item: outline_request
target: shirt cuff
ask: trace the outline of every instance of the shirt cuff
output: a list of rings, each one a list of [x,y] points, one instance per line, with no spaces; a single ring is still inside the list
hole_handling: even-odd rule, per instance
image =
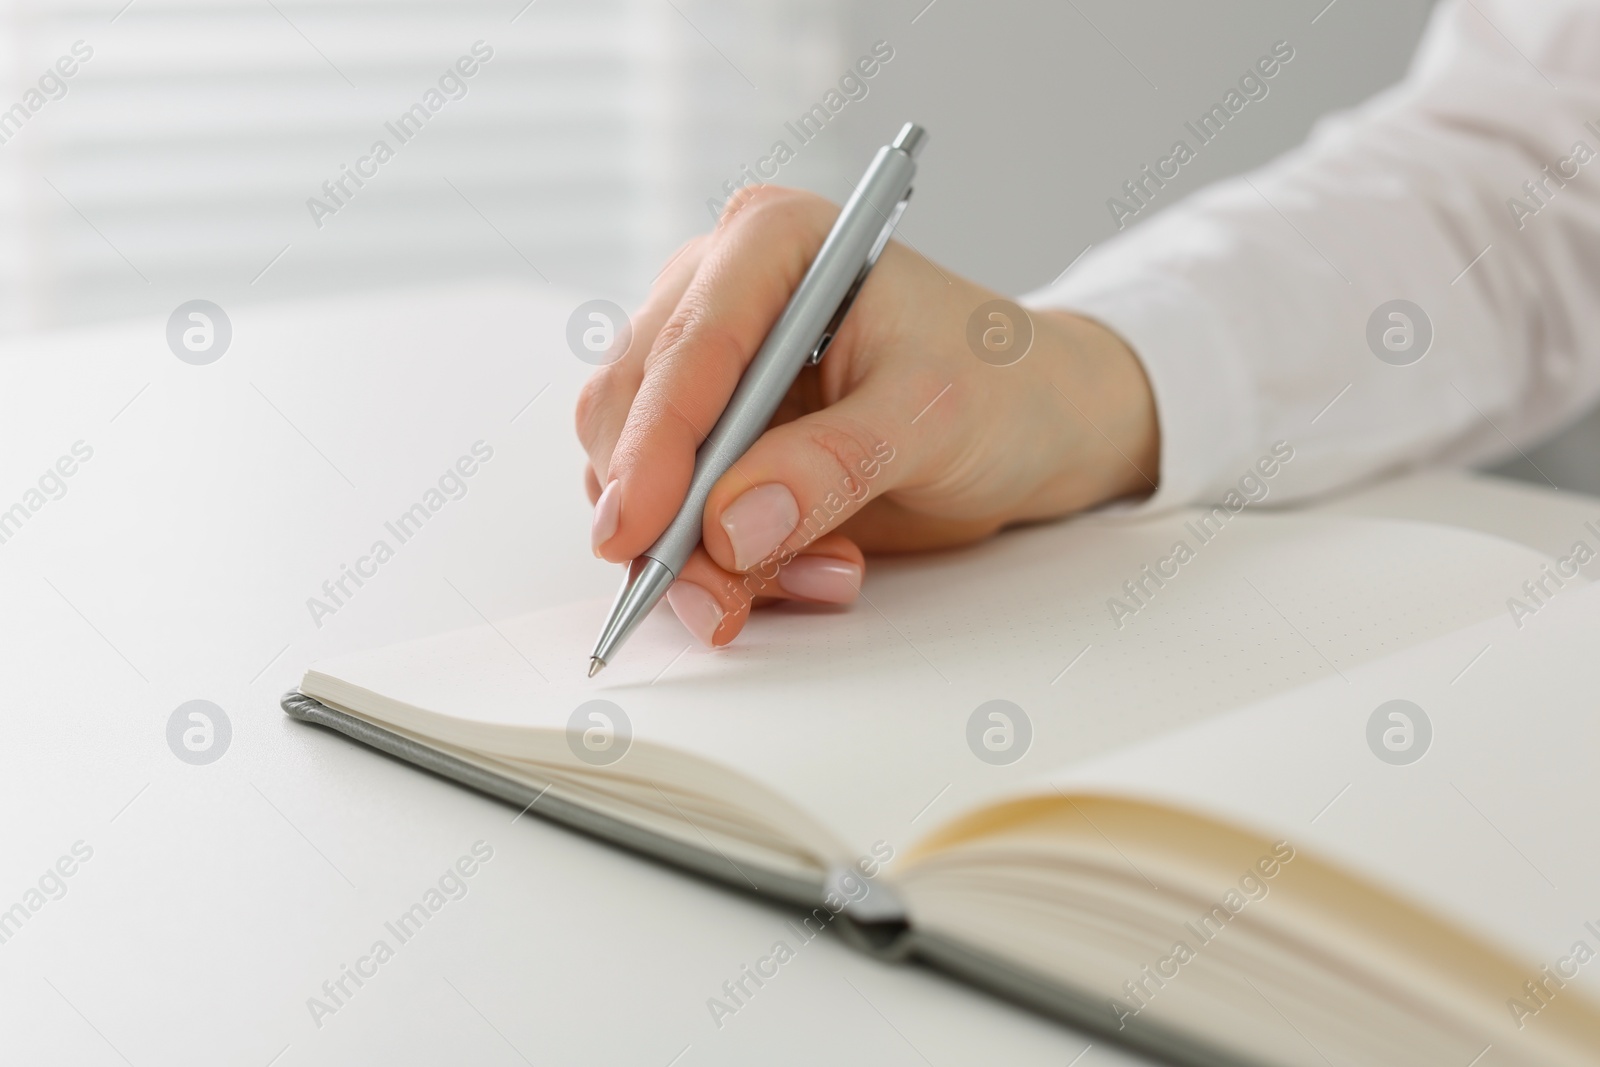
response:
[[[1066,311],[1096,321],[1118,335],[1131,348],[1143,366],[1153,394],[1160,433],[1159,482],[1150,498],[1114,510],[1139,515],[1181,507],[1220,494],[1251,461],[1249,449],[1258,436],[1256,404],[1247,373],[1235,356],[1237,348],[1216,309],[1185,280],[1163,275],[1120,280],[1089,274],[1080,265],[1078,278],[1024,297],[1025,305]]]

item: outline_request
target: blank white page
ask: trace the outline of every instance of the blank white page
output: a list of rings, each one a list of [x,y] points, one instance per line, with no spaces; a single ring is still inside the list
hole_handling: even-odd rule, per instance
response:
[[[1025,529],[959,552],[874,561],[860,602],[844,609],[788,607],[760,611],[731,648],[701,651],[662,604],[596,680],[584,678],[590,647],[609,604],[596,600],[315,665],[324,674],[445,716],[561,731],[578,705],[598,697],[616,702],[631,720],[635,745],[685,749],[733,767],[812,814],[850,859],[882,840],[899,852],[962,809],[1047,772],[1321,678],[1503,611],[1505,592],[1538,571],[1545,558],[1522,546],[1452,528],[1383,520],[1242,514],[1201,545],[1186,513],[1137,522],[1091,519]],[[968,744],[968,719],[980,705],[999,698],[1021,707],[1033,729],[1025,754],[1006,766],[984,762]],[[1114,621],[1106,602],[1145,567],[1169,556],[1180,538],[1194,553],[1132,616]]]
[[[1600,953],[1600,851],[1595,846],[1600,818],[1600,654],[1600,587],[1569,583],[1517,626],[1505,600],[1529,602],[1518,581],[1500,588],[1499,611],[1478,625],[1212,720],[1052,775],[1059,789],[1137,796],[1207,813],[1312,850],[1500,944],[1537,968],[1570,956],[1577,941]],[[1368,722],[1380,706],[1398,698],[1421,708],[1432,734],[1424,744],[1413,712],[1409,738],[1402,722],[1377,716],[1405,757],[1422,752],[1412,763],[1393,763],[1379,757],[1368,741]],[[1577,982],[1600,997],[1600,962],[1581,967]]]

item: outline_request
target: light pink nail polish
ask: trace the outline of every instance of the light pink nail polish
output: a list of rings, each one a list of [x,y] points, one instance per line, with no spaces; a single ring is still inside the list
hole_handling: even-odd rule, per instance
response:
[[[600,556],[600,547],[616,533],[620,517],[620,489],[618,480],[613,479],[606,486],[596,503],[592,523],[591,535],[592,549],[596,556]]]
[[[778,584],[793,596],[829,603],[850,603],[857,597],[862,576],[861,568],[850,562],[823,556],[800,556],[779,569]]]
[[[782,483],[771,483],[751,489],[740,496],[722,513],[721,524],[729,537],[734,553],[736,570],[745,571],[762,562],[787,539],[799,523],[799,508],[793,495]]]
[[[702,587],[686,581],[677,581],[669,588],[666,597],[671,608],[689,632],[706,647],[713,647],[713,637],[724,616],[721,606],[714,596]]]

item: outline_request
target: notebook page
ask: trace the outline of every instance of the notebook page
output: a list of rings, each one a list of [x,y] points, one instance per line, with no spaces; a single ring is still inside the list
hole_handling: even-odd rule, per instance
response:
[[[588,652],[608,605],[597,600],[315,665],[325,674],[436,712],[479,722],[538,726],[561,732],[578,705],[597,698],[614,702],[630,720],[635,744],[691,751],[734,768],[812,814],[851,859],[881,841],[897,853],[976,801],[1009,791],[1041,774],[1327,676],[1502,611],[1505,591],[1539,569],[1544,557],[1508,542],[1452,528],[1384,520],[1241,514],[1202,542],[1192,514],[1181,513],[1137,522],[1091,519],[1020,530],[961,552],[875,561],[859,603],[845,609],[789,607],[761,611],[734,646],[710,653],[695,646],[662,604],[601,676],[585,679]],[[981,704],[1011,701],[1009,738],[986,713],[971,723]],[[1180,540],[1191,547],[1186,562],[1172,560]],[[1123,585],[1143,579],[1142,597]]]
[[[1161,738],[1050,776],[1063,791],[1109,792],[1165,801],[1218,816],[1327,857],[1454,920],[1529,962],[1534,969],[1557,964],[1593,995],[1600,995],[1600,959],[1579,966],[1572,950],[1581,940],[1590,956],[1600,956],[1600,855],[1595,828],[1600,821],[1600,655],[1600,586],[1566,584],[1531,615],[1510,613],[1506,599],[1533,606],[1518,582],[1503,588],[1499,612],[1473,627]],[[1505,992],[1537,1008],[1522,990]],[[1391,705],[1403,699],[1422,711]]]

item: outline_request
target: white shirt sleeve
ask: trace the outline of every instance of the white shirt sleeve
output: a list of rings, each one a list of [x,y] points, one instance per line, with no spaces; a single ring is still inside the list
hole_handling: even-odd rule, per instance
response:
[[[1425,463],[1473,463],[1510,452],[1560,428],[1600,396],[1600,4],[1590,0],[1445,0],[1436,11],[1407,78],[1357,110],[1320,122],[1307,143],[1253,174],[1223,182],[1163,209],[1183,179],[1177,159],[1157,159],[1140,186],[1119,193],[1115,214],[1155,215],[1091,251],[1055,285],[1025,299],[1032,306],[1063,308],[1100,321],[1136,351],[1152,384],[1162,438],[1159,489],[1140,511],[1219,499],[1281,441],[1294,451],[1270,479],[1273,502],[1305,497],[1403,466]],[[1250,109],[1272,106],[1238,93],[1212,125],[1248,120]],[[1184,141],[1201,153],[1200,129],[1182,125]],[[1423,313],[1382,306],[1408,300]]]

